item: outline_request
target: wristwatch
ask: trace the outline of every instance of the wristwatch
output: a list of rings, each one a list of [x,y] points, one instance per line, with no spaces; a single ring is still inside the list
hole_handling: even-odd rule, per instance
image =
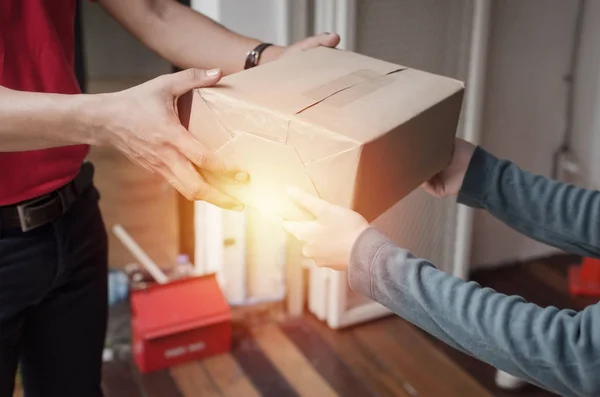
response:
[[[270,43],[261,43],[253,49],[247,53],[244,69],[248,69],[257,66],[259,62],[261,54],[264,50],[273,45]]]

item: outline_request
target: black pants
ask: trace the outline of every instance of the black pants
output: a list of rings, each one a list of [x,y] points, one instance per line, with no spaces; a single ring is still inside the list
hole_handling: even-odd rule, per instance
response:
[[[94,187],[86,190],[63,216],[49,224],[25,233],[18,230],[3,231],[0,237],[0,397],[12,397],[16,369],[19,362],[26,397],[92,397],[101,396],[101,378],[102,352],[106,332],[107,312],[107,236],[98,206],[99,195]]]

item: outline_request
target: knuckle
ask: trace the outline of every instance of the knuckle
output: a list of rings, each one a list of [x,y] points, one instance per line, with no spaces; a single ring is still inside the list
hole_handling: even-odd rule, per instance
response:
[[[198,183],[191,185],[189,189],[190,190],[190,194],[196,199],[200,199],[204,198],[207,194],[209,189],[207,185],[202,183]]]
[[[184,190],[180,192],[186,199],[190,201],[194,201],[195,198],[193,194],[190,192],[186,190]]]
[[[197,165],[201,168],[205,168],[208,166],[209,162],[209,157],[208,153],[204,152],[198,152],[192,160]]]
[[[312,251],[312,250],[309,245],[305,244],[302,248],[302,252],[303,256],[307,257],[311,257]]]
[[[192,80],[198,80],[201,76],[201,74],[199,70],[194,68],[190,68],[185,71],[187,77]]]

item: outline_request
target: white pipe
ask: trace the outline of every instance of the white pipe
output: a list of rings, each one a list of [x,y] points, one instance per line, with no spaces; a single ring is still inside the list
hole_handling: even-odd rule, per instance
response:
[[[336,28],[334,32],[339,34],[341,39],[338,48],[351,51],[356,51],[356,47],[357,7],[356,0],[337,0],[335,8],[335,20],[334,24]]]
[[[291,7],[290,0],[285,0],[278,2],[279,10],[279,18],[277,18],[277,22],[276,44],[286,46],[291,44],[290,36],[292,32],[291,19]]]
[[[337,30],[335,24],[336,20],[335,18],[336,6],[336,2],[333,0],[315,0],[314,5],[315,15],[314,34],[319,34],[324,32],[328,32],[333,33]]]
[[[113,228],[113,232],[116,236],[130,252],[150,274],[158,283],[163,284],[168,283],[168,278],[164,273],[125,230],[122,226],[117,224]]]
[[[481,138],[481,120],[485,89],[486,65],[490,26],[491,0],[476,0],[474,4],[473,23],[471,35],[470,57],[465,99],[464,130],[464,139],[478,145]],[[457,230],[454,259],[454,275],[464,279],[468,278],[470,262],[470,254],[472,243],[473,215],[473,209],[460,205],[457,214]]]

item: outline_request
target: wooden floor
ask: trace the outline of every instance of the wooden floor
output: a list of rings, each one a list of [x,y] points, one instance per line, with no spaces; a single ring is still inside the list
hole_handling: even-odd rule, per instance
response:
[[[234,328],[234,343],[231,353],[142,376],[137,372],[129,359],[112,361],[104,365],[104,388],[107,397],[232,396],[236,397],[269,396],[353,396],[447,397],[510,396],[538,397],[554,395],[532,386],[516,394],[497,389],[493,383],[494,369],[441,343],[399,318],[391,317],[341,331],[332,331],[311,315],[306,315],[302,318],[274,323],[268,322],[253,326],[237,324]],[[569,297],[566,288],[567,265],[578,259],[565,256],[492,270],[480,271],[473,274],[473,279],[500,292],[520,295],[542,306],[552,305],[562,308],[580,309],[596,302],[592,299]]]

